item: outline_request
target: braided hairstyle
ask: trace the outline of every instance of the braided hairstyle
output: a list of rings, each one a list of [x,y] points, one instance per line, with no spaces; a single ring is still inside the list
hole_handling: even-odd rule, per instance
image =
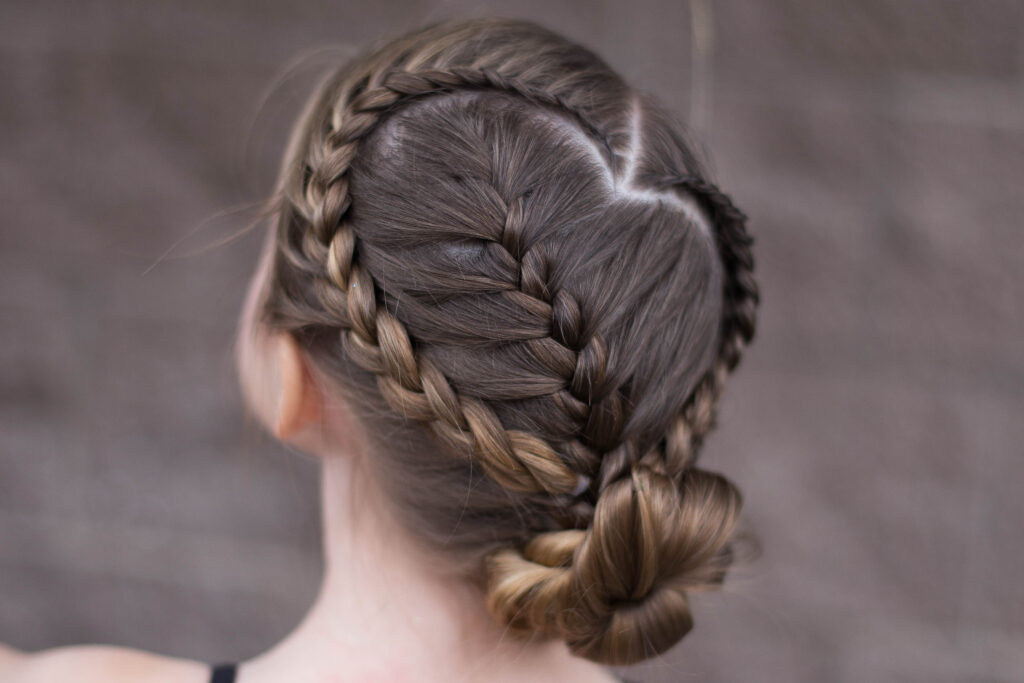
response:
[[[273,261],[262,321],[297,338],[315,367],[338,383],[374,439],[374,471],[408,525],[481,582],[493,617],[517,635],[563,638],[577,655],[614,666],[633,663],[667,650],[692,627],[687,592],[717,587],[724,578],[742,498],[730,481],[694,465],[702,441],[714,426],[716,404],[727,376],[754,335],[758,293],[744,215],[707,179],[676,126],[651,97],[633,90],[595,54],[531,22],[501,18],[442,22],[381,44],[337,69],[321,84],[293,135],[281,176]]]

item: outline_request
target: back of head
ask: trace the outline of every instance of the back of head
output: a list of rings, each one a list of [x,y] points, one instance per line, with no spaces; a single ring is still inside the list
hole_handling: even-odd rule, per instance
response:
[[[724,477],[695,467],[697,450],[712,426],[722,385],[752,337],[758,296],[744,217],[705,176],[677,128],[651,98],[632,89],[592,52],[528,21],[482,19],[437,24],[384,44],[345,65],[323,82],[296,131],[282,172],[277,241],[263,320],[295,336],[313,363],[357,407],[374,445],[374,471],[408,526],[485,585],[490,612],[517,634],[562,637],[576,654],[604,663],[628,664],[663,652],[692,627],[686,593],[720,585],[730,560],[730,541],[740,508],[740,494]]]

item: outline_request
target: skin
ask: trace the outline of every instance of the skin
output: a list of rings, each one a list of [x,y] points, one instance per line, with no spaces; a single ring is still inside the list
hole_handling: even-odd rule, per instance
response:
[[[606,682],[615,680],[605,668],[573,656],[562,642],[524,643],[509,639],[487,614],[480,591],[446,571],[444,560],[420,546],[391,514],[387,501],[361,463],[371,454],[342,398],[322,389],[327,385],[313,374],[300,348],[290,336],[268,332],[256,323],[255,313],[263,296],[272,242],[268,233],[259,267],[249,287],[239,326],[236,359],[246,406],[275,437],[321,461],[325,570],[318,597],[300,624],[277,645],[240,665],[238,683],[312,683],[432,681],[551,681]],[[25,653],[0,645],[0,680],[15,683],[66,680],[82,682],[205,683],[209,677],[209,664],[108,646],[77,646]]]

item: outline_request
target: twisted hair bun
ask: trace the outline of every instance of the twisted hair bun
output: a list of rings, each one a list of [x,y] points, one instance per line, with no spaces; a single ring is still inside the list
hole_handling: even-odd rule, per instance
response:
[[[379,425],[379,474],[414,530],[479,566],[491,614],[517,634],[562,637],[578,655],[610,664],[632,663],[668,649],[693,626],[686,594],[719,585],[725,576],[741,495],[724,477],[695,467],[697,450],[714,425],[716,399],[754,332],[758,293],[744,215],[704,175],[675,125],[651,98],[631,89],[594,54],[532,23],[506,19],[441,23],[395,40],[345,65],[323,83],[294,136],[282,176],[277,247],[264,320],[303,342],[313,362],[369,406],[367,422]]]

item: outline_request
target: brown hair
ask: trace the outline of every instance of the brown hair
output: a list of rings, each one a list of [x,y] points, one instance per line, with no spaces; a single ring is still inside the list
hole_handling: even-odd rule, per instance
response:
[[[332,379],[359,411],[373,443],[373,471],[410,528],[482,582],[492,615],[516,634],[562,637],[577,655],[608,664],[631,664],[668,649],[692,627],[686,592],[717,587],[724,577],[742,498],[724,477],[695,467],[696,452],[712,427],[721,387],[754,333],[758,294],[744,215],[705,176],[677,125],[650,96],[632,89],[594,53],[532,22],[504,18],[441,22],[378,46],[333,71],[318,89],[293,136],[279,185],[275,249],[262,322],[294,335],[320,373]]]

